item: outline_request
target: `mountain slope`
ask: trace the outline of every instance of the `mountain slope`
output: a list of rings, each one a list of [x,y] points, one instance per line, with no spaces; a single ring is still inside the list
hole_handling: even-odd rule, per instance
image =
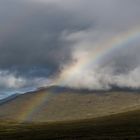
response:
[[[140,96],[139,92],[118,91],[104,92],[90,91],[82,90],[84,91],[79,90],[75,90],[66,88],[52,87],[48,87],[50,88],[42,88],[34,92],[30,92],[22,95],[20,95],[15,98],[11,99],[11,100],[0,105],[0,119],[14,120],[23,122],[26,121],[44,122],[51,121],[55,121],[74,120],[81,119],[94,118],[111,114],[116,114],[122,112],[139,109],[140,107]]]

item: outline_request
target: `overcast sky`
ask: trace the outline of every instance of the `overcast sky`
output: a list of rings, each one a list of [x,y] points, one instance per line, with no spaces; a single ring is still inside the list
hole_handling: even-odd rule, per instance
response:
[[[10,91],[9,93],[26,89],[31,89],[37,87],[46,85],[54,80],[51,79],[61,78],[62,73],[75,61],[75,57],[82,51],[89,53],[94,51],[95,44],[100,44],[105,41],[118,35],[132,30],[136,27],[139,28],[140,22],[140,0],[0,0],[0,90],[1,96],[5,96]],[[111,85],[123,86],[135,88],[140,87],[140,80],[136,77],[140,77],[140,37],[125,45],[129,46],[120,49],[107,55],[98,67],[98,71],[93,68],[81,72],[74,79],[66,83],[67,86],[82,88],[82,87],[95,89],[102,88],[107,88]],[[83,76],[86,77],[84,83],[82,80]],[[65,86],[65,80],[61,83]],[[124,79],[129,78],[129,81]],[[70,77],[71,74],[67,76]]]

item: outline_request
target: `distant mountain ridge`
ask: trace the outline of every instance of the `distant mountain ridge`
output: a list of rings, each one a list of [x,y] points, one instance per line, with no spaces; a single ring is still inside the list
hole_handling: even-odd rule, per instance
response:
[[[17,97],[21,95],[18,94],[16,93],[14,94],[9,96],[5,98],[0,100],[0,105],[1,105],[9,101],[13,100]]]

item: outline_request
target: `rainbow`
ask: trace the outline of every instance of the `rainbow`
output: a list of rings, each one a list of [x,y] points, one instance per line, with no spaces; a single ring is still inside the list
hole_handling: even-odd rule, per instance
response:
[[[17,120],[22,123],[27,121],[31,121],[34,114],[40,110],[41,106],[42,106],[47,103],[48,103],[48,102],[54,95],[55,94],[45,91],[40,91],[42,92],[33,93],[31,94],[35,94],[30,98],[30,96],[27,101],[23,102],[26,103],[21,107],[17,117]]]
[[[124,32],[106,41],[99,45],[95,46],[93,46],[93,50],[88,54],[85,54],[83,53],[82,57],[75,62],[68,66],[64,67],[64,70],[60,75],[58,79],[56,79],[56,85],[65,85],[65,83],[68,83],[72,81],[76,75],[83,73],[84,73],[84,70],[89,69],[97,66],[100,61],[104,59],[103,58],[111,53],[113,53],[116,49],[120,49],[128,46],[128,44],[138,39],[140,39],[140,28],[136,28],[131,30],[130,31]]]
[[[93,52],[92,52],[89,54],[83,54],[83,56],[86,55],[84,56],[88,55],[88,57],[83,57],[77,62],[71,65],[62,73],[61,73],[59,78],[55,80],[54,84],[56,85],[60,85],[64,83],[64,82],[71,81],[74,77],[75,75],[79,74],[79,71],[84,71],[84,70],[92,65],[92,66],[97,64],[98,62],[102,60],[104,56],[109,54],[113,52],[117,49],[121,49],[123,47],[127,47],[127,43],[128,44],[136,40],[136,39],[140,39],[140,28],[135,28],[135,29],[125,32],[114,37],[98,46],[94,46]],[[56,95],[52,93],[46,93],[42,92],[44,93],[38,93],[21,109],[19,114],[18,115],[18,120],[20,120],[22,122],[32,120],[32,118],[35,112],[38,112],[43,104],[47,102]]]

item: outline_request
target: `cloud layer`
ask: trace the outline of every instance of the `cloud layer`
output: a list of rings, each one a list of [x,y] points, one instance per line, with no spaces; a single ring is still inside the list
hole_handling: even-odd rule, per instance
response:
[[[92,59],[91,56],[94,52],[95,47],[101,46],[103,42],[130,30],[140,25],[140,1],[138,0],[93,0],[68,0],[70,1],[62,0],[18,0],[8,1],[1,0],[0,3],[0,48],[0,87],[2,91],[6,90],[7,88],[18,89],[31,86],[32,87],[41,86],[33,81],[39,81],[44,84],[46,80],[46,86],[49,80],[50,81],[54,80],[54,84],[65,85],[77,88],[86,88],[97,89],[108,88],[112,85],[132,87],[133,88],[140,87],[140,80],[138,79],[140,71],[140,58],[139,54],[140,50],[140,43],[139,38],[129,42],[126,47],[118,49],[114,52],[108,54],[98,63],[79,71],[73,76],[73,71],[67,73],[68,69],[75,66],[75,70],[81,59]],[[61,77],[65,75],[65,79]]]

